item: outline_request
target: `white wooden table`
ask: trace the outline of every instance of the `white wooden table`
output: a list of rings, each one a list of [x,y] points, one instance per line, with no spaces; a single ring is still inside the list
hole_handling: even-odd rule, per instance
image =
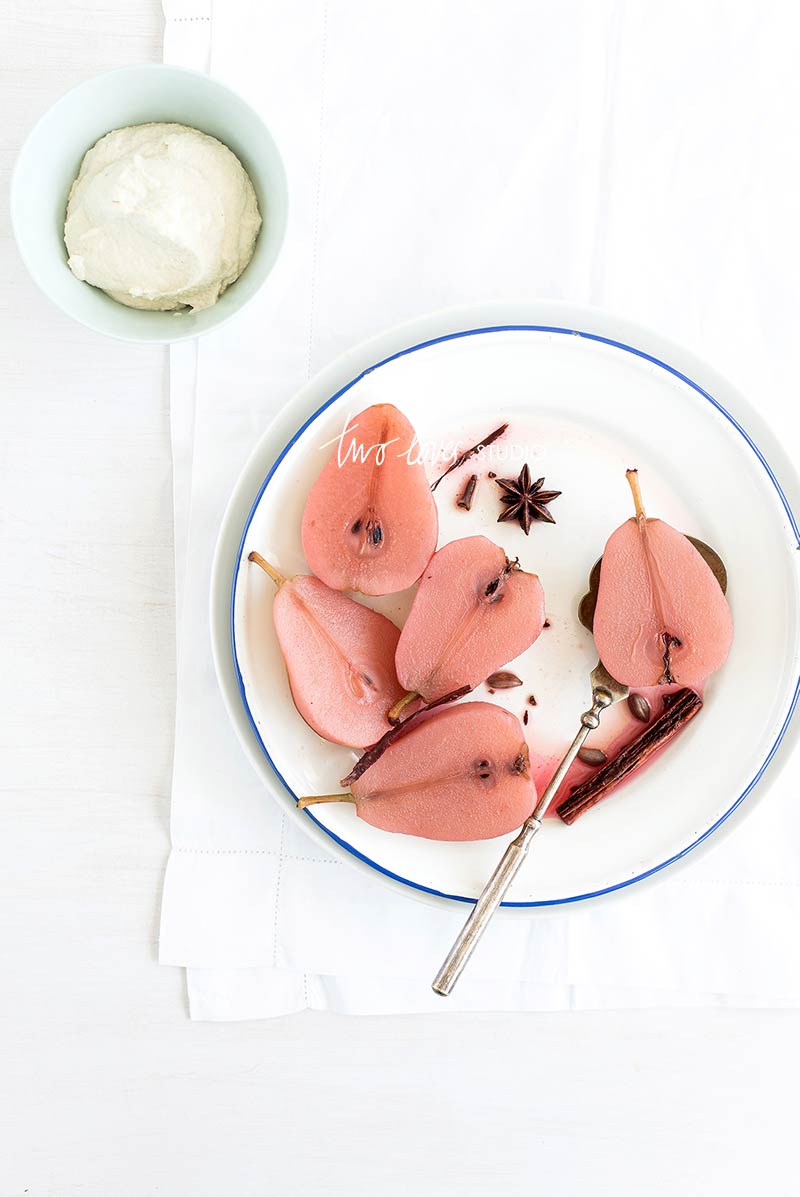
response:
[[[5,1],[0,41],[3,72],[0,310],[0,894],[0,1195],[100,1197],[393,1194],[551,1194],[561,1197],[786,1194],[796,1190],[794,1077],[800,1063],[800,1012],[695,1012],[348,1019],[311,1013],[262,1024],[213,1025],[188,1022],[181,973],[156,964],[157,915],[167,847],[174,677],[172,529],[165,350],[120,346],[89,333],[49,306],[25,275],[7,228],[7,182],[15,153],[33,120],[70,86],[104,69],[160,57],[161,13],[156,1],[42,0],[34,5]]]

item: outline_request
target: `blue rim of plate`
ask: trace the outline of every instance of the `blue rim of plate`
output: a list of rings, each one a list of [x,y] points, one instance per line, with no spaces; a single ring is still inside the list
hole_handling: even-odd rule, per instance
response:
[[[230,631],[232,655],[240,697],[249,723],[262,752],[280,783],[296,803],[297,797],[277,767],[264,743],[250,708],[237,654],[235,626],[236,585],[246,538],[256,510],[272,478],[289,451],[318,416],[368,375],[398,359],[435,345],[472,336],[503,332],[534,332],[578,337],[621,350],[657,366],[689,386],[715,408],[743,438],[762,466],[778,496],[800,550],[800,530],[788,500],[773,470],[752,438],[730,412],[706,390],[682,372],[649,353],[617,340],[597,334],[558,326],[527,324],[500,324],[457,331],[424,340],[391,354],[361,371],[332,395],[309,416],[283,448],[268,472],[251,506],[238,546],[231,585],[230,612]],[[800,681],[799,677],[785,718],[771,747],[753,778],[728,809],[701,835],[686,847],[666,860],[635,876],[609,886],[579,895],[526,902],[503,902],[501,906],[509,908],[534,908],[566,905],[588,900],[624,889],[658,873],[684,857],[710,837],[748,797],[764,775],[786,734],[800,698]],[[412,889],[452,901],[474,904],[477,898],[444,892],[399,875],[370,858],[335,833],[306,808],[303,812],[322,832],[350,854],[381,874]]]

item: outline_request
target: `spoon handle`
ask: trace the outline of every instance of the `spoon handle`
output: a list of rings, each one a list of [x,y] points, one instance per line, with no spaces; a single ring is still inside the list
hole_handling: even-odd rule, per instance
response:
[[[449,996],[488,924],[501,902],[526,857],[531,840],[541,826],[540,820],[531,816],[523,825],[522,830],[507,849],[480,896],[432,984],[433,991],[443,996]]]
[[[581,716],[581,726],[568,750],[529,818],[525,821],[519,834],[508,847],[482,892],[432,984],[433,991],[442,996],[449,996],[491,919],[517,874],[527,854],[533,839],[541,827],[541,820],[590,731],[598,726],[601,712],[614,701],[614,697],[605,687],[595,686],[592,707]]]

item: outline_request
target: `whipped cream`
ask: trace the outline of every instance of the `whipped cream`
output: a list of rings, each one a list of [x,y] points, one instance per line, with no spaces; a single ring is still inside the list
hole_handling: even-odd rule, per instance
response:
[[[211,307],[244,270],[252,257],[261,222],[254,186],[237,157],[223,143],[193,128],[176,124],[154,123],[118,129],[104,136],[86,153],[69,195],[64,232],[70,270],[79,279],[105,291],[117,301],[131,307],[154,310],[199,309]]]

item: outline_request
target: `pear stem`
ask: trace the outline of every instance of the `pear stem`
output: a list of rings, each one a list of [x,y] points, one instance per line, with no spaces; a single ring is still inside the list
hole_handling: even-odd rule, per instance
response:
[[[643,504],[639,480],[638,469],[630,469],[626,471],[626,478],[628,482],[633,496],[635,508],[636,517],[638,521],[642,521],[647,518]]]
[[[389,723],[395,725],[400,722],[400,717],[404,709],[415,700],[421,696],[417,693],[412,691],[405,694],[392,706],[388,712],[387,717]]]
[[[286,581],[286,578],[277,570],[260,554],[256,551],[251,551],[248,556],[248,560],[256,564],[269,575],[279,589]]]
[[[304,809],[308,806],[316,804],[339,802],[345,802],[356,803],[356,799],[349,791],[337,794],[330,794],[326,795],[301,797],[297,803],[297,809]]]

